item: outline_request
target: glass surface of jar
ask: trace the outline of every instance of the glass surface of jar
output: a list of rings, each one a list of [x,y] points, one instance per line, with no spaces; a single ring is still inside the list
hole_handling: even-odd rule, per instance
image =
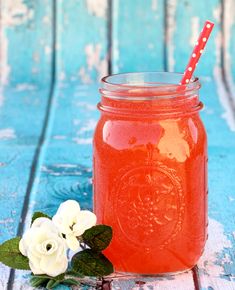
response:
[[[113,240],[104,253],[112,262],[116,271],[144,274],[159,274],[180,272],[191,268],[195,265],[202,254],[207,236],[207,141],[205,129],[199,115],[202,104],[199,99],[200,82],[197,78],[185,86],[178,87],[182,74],[168,73],[148,72],[150,73],[132,73],[107,76],[102,80],[101,93],[101,101],[98,105],[101,115],[94,134],[93,145],[93,167],[94,201],[95,212],[99,223],[110,225],[113,229]]]

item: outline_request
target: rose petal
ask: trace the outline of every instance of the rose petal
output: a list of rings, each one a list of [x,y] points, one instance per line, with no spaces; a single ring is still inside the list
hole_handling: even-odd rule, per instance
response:
[[[35,266],[30,260],[29,262],[29,266],[31,270],[34,275],[38,275],[45,274],[40,268],[36,267]]]
[[[31,271],[35,274],[44,274],[44,273],[40,266],[40,258],[36,257],[33,253],[29,251],[28,256],[29,260],[29,264]]]
[[[56,228],[55,228],[53,223],[51,219],[45,217],[42,217],[35,219],[32,225],[31,224],[31,228],[42,228],[42,226],[45,230],[47,228],[49,230],[54,231],[52,232],[56,231]]]
[[[76,237],[77,236],[72,235],[74,234],[68,234],[70,235],[66,235],[66,241],[68,248],[75,252],[78,251],[78,250],[80,246],[80,244]]]
[[[86,230],[90,228],[96,224],[97,219],[95,214],[87,210],[81,210],[77,218],[77,221],[73,228],[74,232],[75,235],[78,236],[82,235],[85,231]]]
[[[61,257],[59,261],[57,262],[55,262],[55,259],[54,259],[50,261],[46,259],[42,260],[40,264],[45,274],[46,274],[52,277],[55,277],[63,273],[67,270],[68,266],[68,261],[66,257]]]
[[[57,215],[53,216],[52,220],[55,225],[62,234],[68,234],[72,232],[70,226],[69,227],[69,222],[67,218],[65,217],[59,216],[61,215]]]
[[[74,200],[68,200],[64,202],[59,206],[59,207],[57,211],[56,215],[65,216],[77,215],[78,212],[80,212],[80,206],[78,202]]]
[[[65,239],[61,240],[63,241],[58,241],[58,251],[57,249],[56,253],[54,253],[56,257],[55,258],[56,262],[59,261],[61,256],[66,256],[67,258],[67,251],[68,249],[67,244]]]
[[[40,266],[44,272],[46,274],[53,277],[57,276],[63,273],[67,270],[68,265],[68,261],[66,256],[61,256],[57,263],[56,260],[54,256],[52,255],[53,256],[45,257],[43,258],[40,263]]]
[[[27,256],[27,245],[26,247],[24,239],[21,239],[19,243],[19,249],[22,255]]]
[[[24,255],[27,256],[27,249],[30,247],[32,239],[35,240],[37,237],[36,231],[31,229],[28,229],[23,235],[22,239],[20,240],[19,247],[20,252]]]
[[[80,211],[80,207],[79,203],[74,200],[69,200],[61,204],[57,211],[56,215],[52,218],[54,224],[56,225],[60,232],[66,235],[72,233],[71,227],[76,223],[77,215],[78,215]]]

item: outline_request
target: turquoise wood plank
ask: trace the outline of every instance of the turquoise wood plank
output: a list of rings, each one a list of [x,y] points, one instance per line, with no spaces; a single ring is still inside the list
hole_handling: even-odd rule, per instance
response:
[[[217,33],[221,30],[220,21],[221,6],[219,0],[197,1],[186,1],[168,0],[167,19],[167,38],[166,36],[167,44],[167,70],[179,72],[183,72],[185,68],[192,51],[205,20],[209,19],[216,23],[212,34],[207,44],[206,51],[199,63],[196,71],[196,75],[203,76],[213,76],[215,68],[220,59],[219,51],[221,43],[221,35]]]
[[[82,207],[92,209],[92,187],[91,183],[92,149],[92,136],[99,114],[96,105],[99,97],[97,87],[89,88],[85,87],[70,87],[61,88],[56,91],[56,100],[57,106],[55,110],[53,123],[46,153],[40,168],[40,178],[31,196],[31,201],[36,209],[43,210],[50,214],[54,214],[58,206],[61,202],[70,198],[75,199],[80,201]],[[48,197],[45,202],[45,195]]]
[[[0,20],[1,18],[0,33],[0,83],[11,85],[33,83],[42,84],[46,85],[51,80],[51,69],[50,65],[51,61],[52,43],[52,5],[53,1],[49,0],[19,0],[15,1],[0,1]]]
[[[0,173],[1,177],[0,182],[0,208],[1,212],[0,219],[0,243],[7,239],[11,238],[17,235],[20,219],[21,221],[23,206],[29,184],[32,166],[43,125],[49,91],[48,89],[39,89],[36,87],[28,86],[28,90],[24,85],[24,90],[19,86],[15,89],[6,89],[3,91],[4,103],[0,109]],[[8,280],[9,268],[0,265],[0,283],[1,289],[5,289]]]
[[[235,142],[234,133],[231,132],[235,126],[235,122],[232,111],[227,100],[226,91],[222,82],[217,83],[211,79],[203,79],[203,77],[201,81],[202,87],[200,93],[201,100],[204,104],[204,108],[201,114],[202,114],[203,119],[206,126],[208,137],[208,142],[210,146],[223,147],[229,148],[235,146]],[[219,134],[221,134],[222,138],[218,138]]]
[[[4,106],[0,108],[0,150],[1,158],[0,162],[1,178],[1,187],[0,203],[2,207],[1,216],[2,219],[6,219],[11,216],[11,212],[14,208],[16,212],[11,222],[11,227],[12,231],[8,231],[6,227],[1,227],[0,236],[0,243],[5,239],[9,238],[16,234],[18,223],[20,219],[22,207],[30,171],[34,154],[39,141],[47,104],[47,98],[49,94],[49,89],[38,89],[24,89],[23,91],[18,89],[6,89],[3,93],[5,100]]]
[[[233,98],[235,103],[235,62],[234,58],[235,44],[235,2],[232,0],[226,0],[228,1],[224,1],[223,6],[224,10],[223,11],[223,19],[224,35],[223,39],[224,43],[224,54],[223,56],[224,60],[225,72],[226,80],[230,89],[230,93]]]
[[[231,131],[223,117],[224,113],[224,108],[222,108],[220,103],[219,98],[226,98],[225,90],[221,90],[220,84],[208,81],[203,84],[201,92],[202,98],[206,106],[202,116],[206,126],[208,134],[209,152],[209,239],[208,239],[205,252],[198,264],[199,270],[200,281],[202,289],[235,289],[235,283],[232,278],[235,274],[234,259],[234,253],[235,243],[233,234],[234,232],[234,206],[235,194],[234,189],[235,183],[234,179],[235,167],[234,163],[235,157],[234,150],[235,132]]]
[[[18,226],[22,208],[22,204],[24,197],[27,185],[31,164],[33,158],[34,152],[33,148],[29,148],[25,145],[21,146],[11,146],[3,145],[11,135],[9,133],[5,135],[4,139],[1,139],[0,154],[0,163],[1,161],[0,172],[1,176],[0,183],[0,208],[1,212],[0,219],[0,243],[15,236],[17,231]],[[5,289],[8,280],[10,269],[0,264],[0,289]]]
[[[88,84],[98,80],[103,76],[107,74],[108,54],[107,41],[107,9],[108,5],[107,0],[100,0],[96,1],[90,0],[76,0],[72,1],[62,0],[58,0],[57,2],[57,53],[58,57],[57,76],[60,81],[70,81]]]
[[[112,43],[112,65],[114,73],[134,71],[160,71],[164,70],[164,0],[148,0],[144,1],[140,0],[133,1],[117,0],[113,0]]]

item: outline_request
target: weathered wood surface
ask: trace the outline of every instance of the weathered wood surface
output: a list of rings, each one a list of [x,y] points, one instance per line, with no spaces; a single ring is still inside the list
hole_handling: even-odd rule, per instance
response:
[[[45,117],[47,104],[47,100],[49,96],[49,89],[39,89],[36,87],[24,85],[24,91],[20,86],[6,90],[2,93],[4,98],[4,103],[0,109],[0,165],[0,172],[1,176],[0,181],[1,190],[0,191],[1,208],[0,231],[0,236],[1,242],[23,232],[23,226],[21,219],[26,213],[28,204],[27,199],[29,195],[32,184],[33,172],[37,157],[43,124]],[[0,265],[0,281],[6,285],[7,281],[8,270]]]
[[[79,87],[70,87],[65,86],[56,91],[54,101],[57,105],[51,116],[49,137],[46,142],[46,147],[39,159],[39,165],[30,200],[29,217],[33,209],[42,210],[50,214],[54,213],[59,203],[69,198],[74,198],[80,201],[84,208],[90,208],[92,198],[91,175],[91,138],[97,116],[95,104],[98,100],[97,88]],[[233,178],[234,174],[234,165],[228,158],[234,158],[233,146],[235,142],[234,134],[221,116],[225,112],[220,107],[216,84],[211,81],[206,81],[202,90],[202,98],[207,106],[202,114],[209,134],[209,154],[210,158],[209,169],[209,186],[210,190],[209,203],[210,222],[209,227],[209,238],[205,253],[198,265],[200,289],[211,289],[207,287],[215,289],[235,289],[233,278],[235,271],[233,264],[234,255],[233,251],[234,247],[233,233],[234,229],[233,223],[234,217],[234,202],[235,198],[233,190],[234,184]],[[156,289],[185,289],[192,289],[194,273],[190,272],[183,275],[174,277],[168,280],[150,279],[146,285],[152,286]],[[134,280],[122,278],[113,281],[114,289],[133,289],[125,287],[134,287]],[[24,279],[18,272],[13,290],[21,287]]]
[[[56,30],[57,40],[56,44],[57,50],[57,76],[60,81],[69,81],[72,83],[76,83],[80,82],[84,84],[89,84],[93,82],[97,82],[102,76],[107,74],[108,68],[108,0],[85,0],[76,0],[72,1],[62,0],[58,0],[56,3]]]
[[[92,133],[98,117],[96,106],[99,97],[96,84],[98,79],[109,70],[115,72],[141,70],[159,70],[182,71],[204,19],[215,20],[216,26],[208,45],[206,54],[198,67],[197,74],[203,77],[201,95],[206,108],[202,113],[209,137],[209,238],[204,255],[200,260],[196,269],[174,277],[159,279],[144,279],[145,284],[141,286],[137,282],[140,278],[120,277],[113,282],[112,289],[178,289],[182,290],[201,289],[206,290],[235,289],[235,269],[234,264],[235,234],[234,221],[235,207],[235,167],[234,163],[235,127],[234,93],[235,67],[233,55],[235,47],[235,12],[233,0],[219,1],[182,1],[176,0],[128,1],[116,0],[64,0],[22,1],[0,0],[0,79],[5,88],[0,88],[0,210],[0,242],[22,232],[35,208],[53,214],[59,203],[69,198],[78,199],[84,208],[92,208],[91,159],[91,147]],[[8,289],[30,289],[24,273],[11,271]],[[0,289],[6,289],[9,276],[9,269],[0,265]],[[164,43],[164,32],[167,38]]]
[[[1,0],[0,3],[0,83],[4,84],[15,85],[19,84],[23,88],[24,84],[30,83],[45,86],[51,81],[51,71],[52,39],[53,30],[52,32],[53,8],[53,1],[49,0],[36,0],[32,1],[28,0],[24,1],[20,0]]]

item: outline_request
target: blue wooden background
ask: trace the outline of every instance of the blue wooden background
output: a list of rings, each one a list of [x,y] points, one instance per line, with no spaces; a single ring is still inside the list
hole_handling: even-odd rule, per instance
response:
[[[42,210],[50,214],[54,213],[59,203],[69,198],[80,200],[83,208],[92,208],[91,159],[91,149],[92,133],[99,115],[95,107],[99,97],[97,89],[99,79],[109,73],[137,71],[183,71],[197,37],[205,20],[209,19],[215,22],[215,28],[196,73],[202,81],[201,97],[206,106],[202,114],[209,137],[209,238],[205,253],[195,268],[187,273],[168,279],[146,279],[146,289],[235,289],[235,136],[235,0],[229,0],[45,0],[0,0],[0,177],[0,242],[23,232],[34,209]],[[24,273],[11,271],[0,265],[0,289],[29,289]],[[135,279],[114,280],[113,289],[136,289]]]

